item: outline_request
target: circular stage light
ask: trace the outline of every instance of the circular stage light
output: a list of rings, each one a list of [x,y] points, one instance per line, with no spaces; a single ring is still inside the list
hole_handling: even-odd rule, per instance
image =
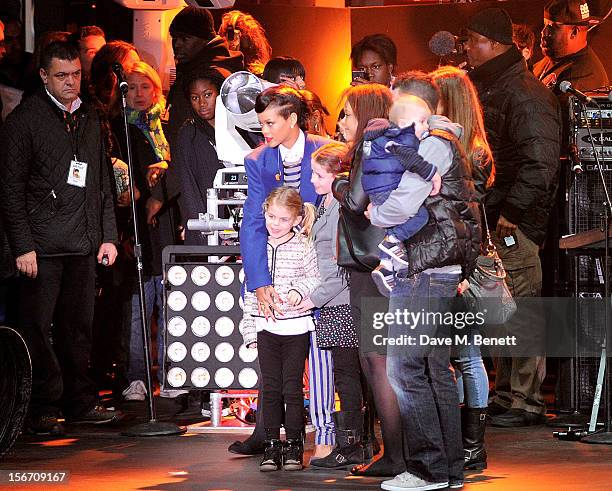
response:
[[[205,361],[209,358],[210,354],[210,348],[207,343],[201,342],[197,342],[192,346],[191,353],[192,358],[196,361],[200,363]]]
[[[217,386],[223,388],[228,387],[232,384],[234,380],[234,376],[233,372],[229,369],[224,367],[216,371],[215,376],[215,382]]]
[[[250,368],[244,368],[239,372],[238,379],[240,385],[246,388],[252,388],[256,386],[258,379],[257,373],[254,369]]]
[[[198,286],[205,286],[209,281],[211,277],[210,271],[207,267],[203,266],[196,266],[191,273],[191,278],[193,283]]]
[[[183,343],[179,342],[173,342],[168,346],[167,350],[167,354],[170,359],[175,362],[179,362],[185,359],[187,353],[187,349]]]
[[[201,367],[197,367],[199,368],[194,369],[191,375],[191,379],[192,383],[195,387],[203,387],[207,386],[210,381],[210,374],[207,369]]]
[[[186,322],[184,318],[179,316],[176,316],[169,319],[168,324],[168,333],[173,336],[178,337],[182,336],[185,334],[187,326],[186,327]]]
[[[191,329],[194,334],[199,337],[203,337],[207,335],[210,331],[210,326],[211,328],[210,322],[207,318],[202,316],[199,316],[193,319],[191,326]]]
[[[239,356],[241,360],[248,363],[252,362],[257,358],[258,352],[256,348],[249,348],[243,344],[242,344],[239,349]]]
[[[241,268],[240,272],[239,270],[239,279],[240,283],[244,283],[245,274],[244,273],[244,269]]]
[[[241,309],[244,310],[244,302],[242,296],[239,296],[239,300],[238,302]]]
[[[234,304],[234,296],[228,291],[222,291],[216,296],[215,300],[215,304],[218,310],[224,312],[228,312],[233,308]]]
[[[217,319],[215,323],[215,330],[219,336],[224,337],[230,336],[233,332],[235,326],[233,321],[228,317],[224,316]]]
[[[182,387],[185,383],[187,378],[185,370],[181,368],[177,367],[172,367],[168,372],[167,376],[167,380],[170,385],[174,387]]]
[[[167,302],[170,309],[174,311],[180,311],[184,309],[187,304],[187,299],[184,293],[180,291],[172,291],[168,296]]]
[[[168,279],[171,284],[175,286],[179,286],[186,282],[187,275],[186,270],[181,266],[176,265],[169,268],[168,273]]]
[[[215,272],[215,278],[218,284],[225,287],[230,285],[234,280],[234,273],[232,269],[228,266],[220,266]]]
[[[206,292],[202,291],[197,291],[199,292],[194,293],[191,299],[191,304],[194,309],[201,312],[207,310],[210,305],[210,297]]]
[[[217,345],[215,349],[215,356],[220,362],[225,363],[229,362],[234,356],[234,349],[232,345],[228,342],[224,342]]]

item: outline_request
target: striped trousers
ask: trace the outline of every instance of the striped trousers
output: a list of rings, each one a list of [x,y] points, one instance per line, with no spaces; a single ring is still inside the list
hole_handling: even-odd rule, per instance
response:
[[[315,333],[313,330],[310,334],[310,346],[308,362],[309,378],[309,398],[310,402],[309,409],[312,424],[315,426],[315,444],[322,445],[335,445],[335,434],[332,416],[334,409],[335,397],[332,356],[330,350],[320,350],[317,346]]]

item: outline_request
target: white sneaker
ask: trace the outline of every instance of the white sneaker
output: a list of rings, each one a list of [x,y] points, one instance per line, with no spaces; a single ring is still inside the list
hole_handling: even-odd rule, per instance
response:
[[[449,481],[441,482],[430,482],[422,479],[406,471],[400,474],[391,480],[383,481],[381,484],[381,488],[385,490],[392,491],[412,490],[413,491],[423,491],[447,488],[449,484]]]
[[[189,391],[185,390],[177,389],[160,389],[160,397],[165,398],[175,398],[179,396],[184,394],[188,394]]]
[[[141,380],[136,380],[130,383],[130,384],[122,393],[126,401],[144,401],[147,394],[147,391],[144,382]]]

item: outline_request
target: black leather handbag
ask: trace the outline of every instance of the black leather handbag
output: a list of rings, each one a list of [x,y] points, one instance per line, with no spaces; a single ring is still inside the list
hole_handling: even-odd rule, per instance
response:
[[[339,266],[348,270],[367,272],[373,271],[379,264],[379,252],[378,245],[383,239],[385,235],[385,230],[371,224],[361,211],[367,207],[369,200],[361,185],[362,173],[361,161],[362,155],[362,148],[359,144],[354,157],[349,180],[338,178],[334,184],[334,195],[340,203],[339,214],[337,253],[337,262]],[[343,192],[337,192],[341,188],[346,190]]]
[[[350,211],[340,207],[339,214],[337,256],[337,260],[338,266],[351,270],[366,272],[371,272],[379,265],[378,245],[384,237],[385,233],[384,229],[373,226],[365,216],[355,214]]]

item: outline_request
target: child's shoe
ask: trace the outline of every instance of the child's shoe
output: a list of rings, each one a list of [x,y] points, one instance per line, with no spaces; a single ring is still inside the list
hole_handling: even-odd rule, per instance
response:
[[[383,240],[378,246],[380,250],[386,253],[392,257],[396,261],[397,261],[405,266],[408,266],[408,258],[407,251],[402,241],[398,241],[393,235],[387,235]]]
[[[287,471],[292,471],[301,470],[303,467],[303,452],[304,452],[302,439],[286,439],[283,454],[283,469]]]
[[[374,282],[380,294],[388,298],[394,286],[395,282],[394,271],[386,268],[382,262],[371,274]]]
[[[280,470],[282,465],[283,447],[283,442],[279,439],[274,439],[270,440],[266,440],[265,443],[264,455],[259,467],[261,472],[268,472]]]

